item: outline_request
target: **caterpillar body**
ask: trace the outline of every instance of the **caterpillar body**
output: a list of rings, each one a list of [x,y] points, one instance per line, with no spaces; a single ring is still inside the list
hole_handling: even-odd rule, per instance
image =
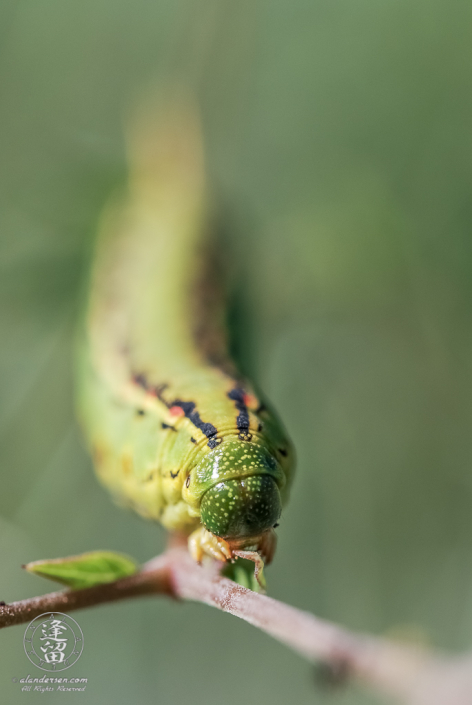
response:
[[[199,562],[205,553],[223,561],[232,560],[234,550],[256,550],[269,562],[275,550],[275,528],[286,500],[294,469],[294,451],[280,420],[249,382],[236,371],[227,351],[223,303],[216,284],[219,272],[214,255],[216,247],[210,236],[211,211],[205,175],[202,143],[196,111],[188,101],[175,101],[165,109],[141,111],[129,138],[130,165],[127,191],[108,205],[101,218],[90,279],[88,301],[78,357],[77,391],[79,414],[98,476],[120,503],[127,505],[144,517],[161,523],[169,530],[187,534],[190,552]]]

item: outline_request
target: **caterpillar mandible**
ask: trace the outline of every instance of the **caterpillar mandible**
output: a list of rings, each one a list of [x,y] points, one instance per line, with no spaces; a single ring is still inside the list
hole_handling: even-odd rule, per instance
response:
[[[224,322],[224,304],[218,292],[218,268],[211,232],[211,211],[197,109],[188,98],[174,99],[158,110],[148,104],[134,121],[128,140],[129,174],[126,191],[108,204],[100,220],[78,359],[77,398],[80,418],[99,478],[119,502],[129,506],[144,517],[162,523],[168,530],[187,534],[190,554],[199,562],[205,553],[224,562],[232,559],[234,550],[257,550],[267,563],[273,558],[276,542],[274,530],[288,496],[294,469],[294,450],[279,419],[246,379],[237,371],[228,354]]]

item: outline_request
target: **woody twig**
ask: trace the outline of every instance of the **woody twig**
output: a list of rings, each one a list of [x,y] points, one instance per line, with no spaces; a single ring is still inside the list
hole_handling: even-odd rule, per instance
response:
[[[184,548],[172,548],[149,562],[136,574],[118,581],[80,590],[65,590],[0,606],[0,628],[28,622],[44,612],[67,612],[134,597],[165,595],[178,599],[202,602],[241,618],[275,638],[310,661],[320,661],[328,665],[333,672],[359,679],[372,688],[407,705],[472,705],[472,656],[454,658],[371,636],[354,633],[269,597],[251,591],[220,575],[216,566],[202,567],[195,563]]]

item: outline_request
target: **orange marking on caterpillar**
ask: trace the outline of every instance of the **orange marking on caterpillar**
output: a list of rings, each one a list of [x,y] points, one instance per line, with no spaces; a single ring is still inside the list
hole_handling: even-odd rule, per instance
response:
[[[246,393],[243,397],[244,404],[249,408],[258,408],[259,404],[259,401],[254,395]]]
[[[178,417],[184,416],[185,414],[184,410],[179,406],[174,406],[170,407],[169,412],[171,416]]]

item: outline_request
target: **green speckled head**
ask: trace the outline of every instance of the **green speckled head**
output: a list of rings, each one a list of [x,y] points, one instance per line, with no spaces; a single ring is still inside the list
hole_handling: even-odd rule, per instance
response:
[[[243,441],[224,440],[219,446],[207,453],[193,469],[188,478],[183,494],[185,500],[201,518],[205,527],[215,535],[234,538],[258,534],[274,525],[280,516],[281,508],[280,490],[285,482],[285,476],[278,462],[265,446]]]
[[[281,500],[278,488],[273,478],[268,475],[256,475],[239,479],[234,479],[219,483],[208,490],[202,498],[201,507],[201,520],[205,527],[212,533],[223,538],[239,538],[255,536],[274,526],[280,516],[281,510]]]

